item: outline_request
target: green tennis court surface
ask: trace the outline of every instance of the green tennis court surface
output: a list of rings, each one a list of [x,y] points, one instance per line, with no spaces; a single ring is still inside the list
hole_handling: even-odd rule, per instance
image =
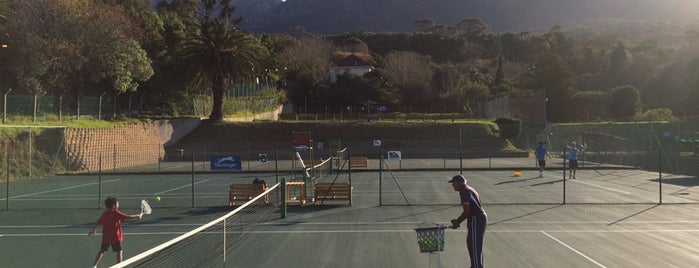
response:
[[[485,240],[485,259],[487,267],[691,267],[699,262],[699,249],[693,246],[699,237],[699,192],[696,178],[664,175],[661,190],[657,174],[635,170],[578,170],[578,180],[563,180],[562,170],[547,171],[545,178],[535,178],[538,172],[526,170],[522,177],[514,177],[511,170],[494,171],[464,171],[469,181],[480,193],[490,219]],[[459,171],[352,172],[353,205],[348,207],[347,202],[332,202],[323,206],[290,206],[286,218],[277,217],[260,223],[252,233],[227,256],[226,267],[436,267],[440,259],[443,267],[468,267],[465,230],[446,230],[445,251],[438,254],[420,253],[414,229],[427,220],[445,224],[460,213],[457,194],[445,180]],[[65,178],[49,186],[39,183],[14,190],[9,209],[0,211],[0,259],[5,267],[90,267],[99,246],[100,237],[88,237],[87,233],[102,211],[90,177],[85,181]],[[122,210],[128,213],[137,213],[139,199],[161,196],[161,202],[152,202],[154,212],[140,220],[125,223],[124,257],[128,258],[193,229],[230,211],[227,205],[227,185],[233,181],[248,182],[257,176],[273,183],[277,177],[273,174],[247,174],[227,175],[205,174],[195,180],[195,192],[204,197],[194,200],[195,208],[191,208],[191,177],[172,175],[102,177],[114,185],[102,186],[102,198],[113,195],[122,199]],[[99,267],[114,265],[114,253],[107,252]],[[74,191],[82,188],[89,189],[82,193]],[[338,180],[348,180],[344,174]]]

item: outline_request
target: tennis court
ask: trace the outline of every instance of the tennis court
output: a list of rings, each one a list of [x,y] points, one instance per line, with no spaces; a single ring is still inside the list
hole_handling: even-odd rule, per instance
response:
[[[691,267],[699,262],[699,250],[694,245],[699,236],[699,192],[697,179],[663,174],[663,184],[659,183],[658,174],[628,169],[579,169],[577,180],[563,180],[563,170],[548,170],[545,178],[535,178],[538,172],[524,169],[524,176],[514,177],[511,170],[464,170],[468,180],[480,193],[488,214],[489,222],[485,240],[485,259],[487,267]],[[460,171],[426,170],[366,170],[326,177],[325,180],[351,181],[353,188],[353,203],[331,202],[322,206],[288,206],[286,218],[277,215],[259,222],[227,256],[226,267],[437,267],[441,259],[441,267],[468,267],[468,254],[465,246],[466,230],[446,230],[445,250],[440,254],[420,253],[414,229],[428,221],[444,224],[459,214],[458,196],[445,181]],[[124,223],[126,259],[198,227],[231,211],[227,206],[227,185],[232,182],[249,182],[258,176],[273,185],[279,175],[272,173],[232,174],[202,174],[194,179],[186,175],[111,175],[96,179],[92,176],[60,178],[50,185],[35,180],[24,186],[14,186],[9,210],[0,210],[0,258],[6,267],[90,267],[101,238],[87,236],[87,232],[103,210],[99,207],[98,191],[102,198],[113,195],[122,199],[122,211],[136,213],[139,199],[161,196],[163,201],[153,202],[154,212],[141,220]],[[115,263],[113,253],[107,252],[99,267],[107,267]],[[524,158],[519,166],[530,167],[533,160]]]

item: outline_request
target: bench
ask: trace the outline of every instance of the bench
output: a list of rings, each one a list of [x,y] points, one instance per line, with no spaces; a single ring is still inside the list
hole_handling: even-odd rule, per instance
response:
[[[314,205],[318,205],[319,202],[326,201],[349,201],[349,205],[352,206],[352,188],[349,183],[341,182],[336,182],[334,183],[316,183],[314,186]]]
[[[255,197],[264,192],[266,189],[265,185],[261,184],[230,184],[229,189],[229,206],[233,206],[237,200],[242,200],[247,201],[251,200]],[[264,202],[268,202],[268,196],[264,196]]]
[[[350,157],[349,163],[351,168],[356,168],[361,167],[366,168],[368,165],[368,161],[367,157]]]

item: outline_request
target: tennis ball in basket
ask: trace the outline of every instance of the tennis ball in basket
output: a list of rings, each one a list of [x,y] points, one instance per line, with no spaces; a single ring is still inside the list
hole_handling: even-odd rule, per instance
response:
[[[156,196],[155,199],[156,201],[160,201],[162,199],[158,196]]]

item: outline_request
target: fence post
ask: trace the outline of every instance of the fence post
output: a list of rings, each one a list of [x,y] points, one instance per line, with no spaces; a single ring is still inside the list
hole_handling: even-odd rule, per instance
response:
[[[280,183],[281,191],[280,189],[281,193],[281,218],[286,218],[287,214],[287,209],[286,190],[286,180],[285,178],[281,178],[281,185]]]
[[[566,158],[567,160],[566,153],[566,147],[564,147],[563,150],[563,204],[566,204]]]
[[[662,204],[662,154],[660,150],[658,150],[658,156],[659,160],[658,164],[659,176],[659,204]]]
[[[194,208],[195,206],[195,159],[194,161],[195,155],[194,150],[192,150],[192,157],[191,168],[192,166],[191,173],[191,196],[192,194],[191,201],[191,207]]]
[[[107,93],[105,92],[104,92],[99,96],[98,101],[98,120],[101,120],[102,110],[102,102],[103,96]]]
[[[65,92],[64,92],[59,95],[58,112],[58,121],[61,122],[62,122],[62,102],[63,96]]]
[[[10,194],[10,168],[11,170],[10,163],[10,158],[8,153],[7,152],[7,147],[5,147],[6,167],[6,210],[9,210]]]
[[[77,97],[77,105],[76,110],[77,120],[80,120],[80,102],[82,95],[83,94],[79,94]]]
[[[31,179],[32,176],[32,133],[31,128],[32,127],[28,128],[28,174]]]
[[[2,123],[4,124],[6,123],[7,109],[7,96],[12,90],[12,88],[9,88],[7,92],[5,92],[3,100],[3,119]]]
[[[38,96],[39,95],[35,94],[33,100],[33,122],[36,123],[37,114],[38,104]]]

